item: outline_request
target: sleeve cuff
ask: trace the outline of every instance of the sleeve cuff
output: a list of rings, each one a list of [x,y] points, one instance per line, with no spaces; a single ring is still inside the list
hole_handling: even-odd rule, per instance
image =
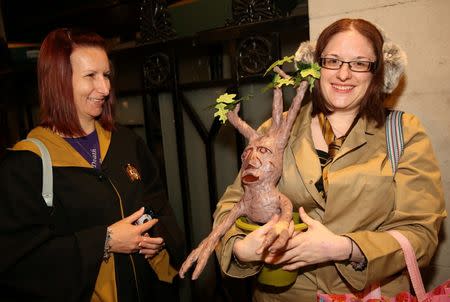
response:
[[[242,264],[237,263],[233,256],[233,247],[236,240],[244,238],[247,235],[241,230],[233,225],[229,231],[225,235],[222,240],[221,244],[219,244],[216,250],[218,259],[221,267],[222,272],[226,275],[235,278],[244,278],[255,275],[262,269],[263,263],[246,263],[244,267]]]
[[[263,264],[255,262],[245,263],[245,266],[237,261],[233,255],[232,248],[234,243],[237,239],[244,238],[238,235],[232,237],[228,239],[224,246],[229,246],[231,251],[222,252],[222,256],[220,260],[222,270],[225,275],[236,278],[244,278],[255,275],[261,271]]]

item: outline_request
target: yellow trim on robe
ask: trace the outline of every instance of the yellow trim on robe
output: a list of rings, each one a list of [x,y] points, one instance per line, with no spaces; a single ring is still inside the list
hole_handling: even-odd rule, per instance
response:
[[[163,249],[156,256],[150,259],[148,259],[148,261],[150,265],[157,275],[159,280],[164,282],[171,283],[173,282],[173,278],[178,274],[178,271],[173,268],[170,264],[170,256],[166,249]]]
[[[111,255],[108,262],[102,261],[100,269],[95,286],[94,292],[91,299],[91,302],[117,302],[118,300],[116,285],[115,270],[114,259],[114,255]]]
[[[74,167],[72,166],[90,168],[91,166],[66,140],[48,128],[36,127],[28,134],[27,138],[36,138],[42,141],[48,149],[51,156],[53,166],[56,167]],[[99,141],[101,161],[103,162],[108,151],[111,138],[111,132],[102,128],[100,124],[96,121],[95,125]],[[40,156],[40,153],[37,147],[33,143],[25,141],[19,141],[11,150],[25,150],[30,151]]]

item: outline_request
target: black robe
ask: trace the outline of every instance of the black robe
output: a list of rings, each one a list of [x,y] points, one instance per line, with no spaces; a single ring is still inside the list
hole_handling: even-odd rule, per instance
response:
[[[113,132],[104,131],[97,123],[96,127],[99,139],[102,160],[101,169],[94,169],[63,139],[47,129],[37,127],[27,137],[35,137],[44,142],[52,158],[54,190],[54,208],[47,207],[41,195],[42,183],[42,162],[36,147],[32,143],[19,142],[0,162],[0,239],[2,250],[0,261],[0,301],[90,301],[94,290],[102,261],[107,227],[134,212],[144,205],[152,209],[159,216],[159,221],[153,229],[154,235],[163,237],[173,267],[178,267],[184,256],[184,236],[178,227],[171,208],[164,193],[155,161],[142,139],[126,128],[118,126]],[[108,279],[115,281],[118,301],[178,301],[177,279],[173,284],[161,282],[143,255],[114,254],[113,259],[115,275]],[[129,163],[139,172],[141,180],[133,180],[126,168]]]

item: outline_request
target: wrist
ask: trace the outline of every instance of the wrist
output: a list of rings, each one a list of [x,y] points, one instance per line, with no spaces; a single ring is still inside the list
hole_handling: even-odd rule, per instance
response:
[[[335,256],[336,257],[332,260],[341,261],[350,261],[353,256],[354,248],[353,241],[348,237],[344,235],[338,236],[339,240],[337,242]]]
[[[350,250],[346,259],[347,262],[350,262],[352,260],[353,256],[354,247],[354,243],[352,239],[348,237],[343,237],[346,238],[350,246]]]
[[[103,260],[107,263],[112,253],[111,250],[111,231],[109,227],[108,227],[106,232],[106,236],[104,245]]]
[[[242,259],[241,250],[241,244],[242,238],[237,238],[234,243],[233,247],[232,252],[234,259],[240,261],[245,261]]]
[[[232,255],[234,262],[239,268],[243,269],[247,269],[253,267],[253,264],[251,260],[242,255],[242,243],[243,239],[239,238],[235,240],[232,251]]]
[[[357,271],[362,271],[366,268],[367,264],[367,259],[358,246],[351,238],[344,235],[341,237],[347,238],[350,242],[350,251],[346,260],[346,262],[350,264],[356,272]]]

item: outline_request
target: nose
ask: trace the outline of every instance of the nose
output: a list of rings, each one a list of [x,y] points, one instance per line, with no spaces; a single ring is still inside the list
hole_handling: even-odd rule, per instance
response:
[[[247,155],[248,166],[250,166],[254,168],[259,168],[261,164],[260,160],[258,159],[257,152],[252,151]]]
[[[341,65],[340,69],[337,70],[337,78],[342,81],[345,81],[351,78],[352,74],[351,70],[350,69],[349,63],[345,62]]]
[[[96,87],[97,91],[102,94],[104,95],[108,95],[110,91],[110,82],[109,78],[105,77],[106,76],[102,76],[97,80]]]

